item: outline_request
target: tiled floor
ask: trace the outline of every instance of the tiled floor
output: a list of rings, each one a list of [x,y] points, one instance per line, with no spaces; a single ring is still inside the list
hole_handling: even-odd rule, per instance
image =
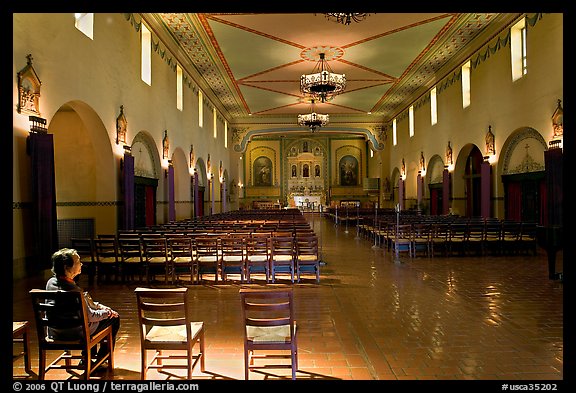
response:
[[[355,227],[336,227],[328,219],[310,215],[309,220],[320,237],[323,260],[328,264],[322,267],[320,285],[308,278],[294,285],[299,333],[299,379],[392,380],[563,380],[563,282],[548,279],[546,256],[541,249],[537,256],[401,258],[399,262],[381,248],[375,248],[369,239],[357,238]],[[195,371],[194,376],[201,380],[216,379],[243,379],[242,329],[239,295],[240,283],[189,285],[194,319],[204,321],[206,333],[206,373]],[[140,353],[135,306],[134,285],[110,284],[90,286],[83,276],[80,284],[92,293],[93,298],[116,309],[121,314],[122,322],[115,354],[115,375],[100,374],[102,378],[120,380],[140,379]],[[31,320],[32,316],[28,289],[44,287],[45,276],[14,282],[13,320]],[[285,370],[266,374],[252,373],[250,379],[276,379],[289,373]],[[35,371],[38,366],[35,330],[32,330],[32,366]],[[23,375],[23,360],[16,360],[13,364],[13,375]],[[68,374],[53,372],[48,376],[53,379],[66,379]],[[562,254],[558,253],[557,271],[562,271]],[[166,375],[151,373],[148,378],[167,379]],[[290,281],[279,280],[283,285]]]

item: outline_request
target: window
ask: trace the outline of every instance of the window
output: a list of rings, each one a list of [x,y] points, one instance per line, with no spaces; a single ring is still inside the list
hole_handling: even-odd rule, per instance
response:
[[[435,125],[437,122],[437,98],[436,87],[432,87],[430,94],[431,114],[431,125]]]
[[[75,27],[89,38],[93,40],[93,29],[94,13],[75,13]]]
[[[396,118],[394,118],[392,123],[393,129],[393,146],[396,146],[397,144],[397,133],[396,122]]]
[[[510,43],[511,52],[512,80],[515,81],[527,74],[527,41],[525,20],[524,18],[511,27],[511,45]]]
[[[409,133],[410,137],[413,137],[414,135],[414,109],[412,104],[409,108]]]
[[[177,67],[177,76],[176,91],[177,95],[176,102],[177,109],[181,111],[183,110],[183,76],[182,69],[178,64]]]
[[[198,93],[198,104],[199,120],[198,118],[199,123],[199,127],[203,127],[203,96],[202,91],[199,90]]]
[[[228,148],[228,124],[226,120],[224,122],[224,140],[225,148]]]
[[[213,136],[216,140],[217,136],[217,112],[215,106],[213,109]]]
[[[462,67],[462,75],[461,79],[462,85],[462,98],[463,108],[469,107],[470,103],[470,74],[471,64],[468,60]]]
[[[142,23],[141,34],[141,77],[143,81],[149,85],[151,85],[151,33],[149,29]]]

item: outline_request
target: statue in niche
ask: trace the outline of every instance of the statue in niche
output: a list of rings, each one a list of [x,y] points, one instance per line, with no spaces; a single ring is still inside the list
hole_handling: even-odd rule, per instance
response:
[[[558,105],[552,117],[554,137],[558,137],[563,136],[563,109],[561,105],[561,101],[562,100],[558,99]]]
[[[489,126],[489,128],[488,133],[487,133],[485,138],[486,148],[486,155],[494,155],[495,153],[494,140],[494,135],[491,131],[491,126]]]
[[[164,134],[163,143],[162,141],[163,149],[163,159],[168,159],[169,155],[169,140],[167,134],[167,130],[165,130]]]
[[[304,140],[303,145],[302,151],[304,152],[308,152],[308,143],[309,142],[305,141]]]
[[[315,165],[315,177],[320,177],[320,167],[319,165]]]
[[[116,121],[117,135],[116,140],[116,144],[122,143],[126,143],[127,123],[127,121],[123,111],[123,105],[121,105],[120,108],[120,113]]]
[[[303,177],[309,177],[309,166],[308,164],[304,164],[303,167]]]
[[[297,169],[296,165],[292,165],[291,170],[291,175],[292,177],[296,177],[297,175]]]
[[[294,157],[297,156],[298,152],[297,153],[297,148],[294,146],[292,146],[290,152],[290,156]]]
[[[320,156],[321,154],[320,148],[318,147],[317,146],[314,150],[314,155],[316,156]]]
[[[448,141],[448,145],[446,151],[446,165],[452,165],[453,161],[452,160],[452,148],[450,142],[451,141]]]
[[[421,152],[420,161],[419,163],[420,167],[420,171],[424,171],[425,169],[425,161],[424,156],[422,150]]]

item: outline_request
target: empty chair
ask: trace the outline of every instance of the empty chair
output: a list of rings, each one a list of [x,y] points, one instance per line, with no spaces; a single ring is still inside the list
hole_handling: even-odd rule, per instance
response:
[[[418,252],[423,252],[427,256],[431,256],[431,223],[415,223],[412,228],[413,232],[412,241],[413,255],[416,256]]]
[[[91,238],[71,238],[71,247],[76,250],[79,256],[83,266],[83,270],[87,272],[89,280],[89,283],[93,281],[96,274],[96,260],[93,239]]]
[[[477,254],[481,255],[485,255],[485,225],[483,221],[475,220],[468,223],[467,233],[466,250],[469,251],[476,251]]]
[[[431,255],[433,256],[440,251],[443,255],[447,255],[448,251],[449,223],[441,222],[431,223],[431,232],[430,236],[431,246]]]
[[[117,280],[120,275],[119,254],[116,237],[115,235],[98,235],[98,237],[94,239],[94,248],[96,259],[97,280],[100,282],[104,279],[109,280],[113,277]]]
[[[217,236],[199,236],[194,239],[195,262],[197,267],[197,281],[200,282],[204,274],[214,274],[215,282],[218,282],[220,264],[219,241]]]
[[[16,359],[22,357],[24,358],[24,366],[25,372],[29,375],[34,374],[31,367],[31,363],[30,342],[29,321],[13,321],[13,325],[12,338],[13,344],[18,343],[22,345],[22,351],[16,357]]]
[[[296,372],[298,368],[297,343],[297,325],[294,317],[293,300],[293,292],[291,288],[260,289],[242,288],[240,292],[242,307],[242,314],[244,325],[244,351],[245,379],[248,380],[250,371],[275,368],[291,368],[291,379],[296,379]],[[272,359],[290,359],[289,365],[284,362],[272,362]],[[265,352],[254,353],[261,350]]]
[[[123,281],[133,280],[136,273],[139,277],[139,281],[141,281],[146,270],[141,241],[139,235],[128,235],[124,234],[118,237],[118,246],[120,254],[120,265]]]
[[[267,283],[270,279],[270,252],[269,243],[270,233],[253,233],[250,237],[246,238],[246,281],[250,282],[253,274],[264,274]]]
[[[173,283],[178,282],[181,276],[189,276],[189,282],[195,282],[196,270],[192,238],[186,235],[173,235],[167,235],[167,242],[169,250],[169,254],[171,259],[171,265],[172,279]]]
[[[518,242],[519,250],[536,255],[538,246],[537,239],[537,222],[522,222],[520,226],[520,233]]]
[[[500,221],[496,220],[488,220],[485,225],[485,238],[484,243],[485,247],[484,249],[486,253],[498,254],[501,252],[502,230],[502,226]]]
[[[233,234],[228,234],[230,235],[224,236],[220,239],[221,255],[221,268],[222,280],[226,282],[228,274],[238,274],[242,283],[245,279],[245,270],[246,266],[245,262],[246,258],[245,243],[243,238],[241,235]]]
[[[408,252],[408,254],[411,258],[413,255],[413,249],[412,228],[412,224],[401,224],[395,225],[391,229],[393,234],[391,238],[391,246],[392,250],[395,254],[396,258],[398,258],[400,252]]]
[[[457,252],[461,255],[465,254],[465,249],[468,239],[467,235],[468,231],[467,232],[468,227],[467,223],[463,222],[452,222],[449,226],[448,246],[449,254],[452,255]]]
[[[146,375],[149,369],[156,369],[161,372],[167,369],[186,369],[186,379],[191,379],[194,367],[200,362],[201,371],[205,371],[205,358],[204,327],[203,322],[192,321],[187,297],[188,287],[176,288],[157,289],[143,288],[136,288],[135,293],[137,298],[138,318],[140,327],[141,347],[141,379],[146,379]],[[153,351],[153,355],[149,359],[147,351]]]
[[[147,234],[142,237],[142,242],[144,258],[146,266],[146,272],[147,282],[149,283],[154,279],[157,274],[164,274],[164,281],[167,285],[169,276],[172,277],[171,264],[166,238],[161,235],[154,236]]]
[[[295,239],[295,249],[296,255],[295,260],[297,276],[297,281],[300,282],[302,274],[312,274],[318,283],[320,280],[320,260],[318,242],[318,237],[313,233],[301,233],[297,232]]]
[[[294,282],[295,268],[295,259],[294,236],[279,236],[273,235],[270,239],[270,269],[271,281],[274,282],[277,274],[289,274],[292,283]]]
[[[105,362],[108,361],[108,372],[113,372],[114,364],[113,350],[109,351],[95,362],[91,361],[90,357],[91,351],[97,344],[107,342],[107,348],[113,348],[113,339],[112,326],[107,327],[101,331],[91,336],[88,321],[88,312],[83,293],[78,291],[67,291],[34,289],[30,291],[35,319],[37,333],[39,354],[39,379],[44,380],[47,372],[54,369],[83,370],[83,375],[75,374],[85,379],[89,379],[92,373]],[[47,352],[52,350],[61,352],[50,364],[46,366],[46,358]],[[72,364],[72,360],[80,360],[80,363]],[[81,354],[73,354],[72,351],[81,351]]]
[[[509,253],[513,254],[518,253],[519,249],[521,224],[515,221],[504,221],[502,224],[502,236],[501,240],[502,248],[503,253]]]

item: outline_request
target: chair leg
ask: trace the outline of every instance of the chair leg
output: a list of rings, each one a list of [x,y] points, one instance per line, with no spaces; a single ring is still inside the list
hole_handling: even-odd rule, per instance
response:
[[[146,373],[147,369],[146,365],[147,361],[146,354],[146,350],[142,350],[141,353],[141,380],[145,380],[146,378]]]
[[[245,380],[249,380],[249,352],[245,347],[244,352],[244,356],[245,374]]]

